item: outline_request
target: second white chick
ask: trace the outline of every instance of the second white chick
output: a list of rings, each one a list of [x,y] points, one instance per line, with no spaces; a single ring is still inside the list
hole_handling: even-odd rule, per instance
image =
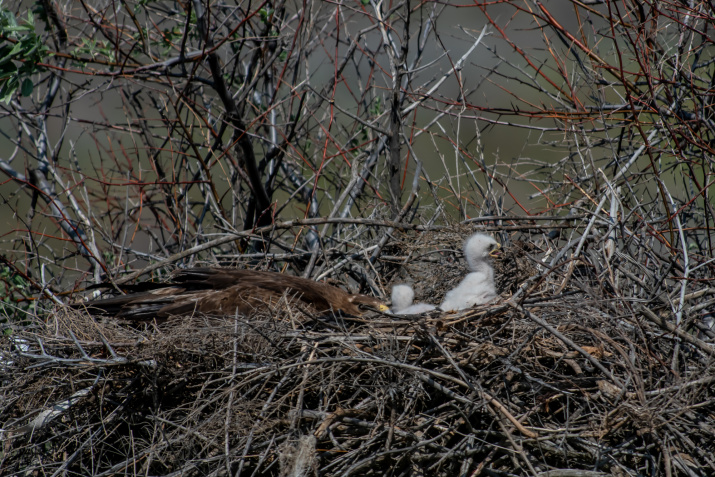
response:
[[[424,313],[435,309],[436,307],[430,304],[422,303],[413,304],[414,296],[414,291],[411,286],[403,284],[393,286],[391,298],[392,302],[391,313],[402,315]]]

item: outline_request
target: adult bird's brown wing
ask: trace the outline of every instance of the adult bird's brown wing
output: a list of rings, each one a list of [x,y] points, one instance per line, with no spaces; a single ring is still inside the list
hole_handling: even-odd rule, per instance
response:
[[[346,293],[342,289],[308,279],[272,272],[249,270],[213,268],[195,268],[175,271],[170,283],[149,285],[150,290],[110,298],[91,301],[85,304],[87,308],[116,316],[135,319],[165,318],[172,315],[190,314],[197,312],[208,314],[232,314],[237,312],[246,315],[250,314],[263,307],[277,304],[284,296],[301,302],[317,313],[340,312],[352,315],[360,315],[365,307],[384,311],[388,308],[376,298],[364,295]]]

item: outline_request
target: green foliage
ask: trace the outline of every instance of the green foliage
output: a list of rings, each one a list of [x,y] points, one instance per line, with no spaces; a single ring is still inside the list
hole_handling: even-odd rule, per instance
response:
[[[182,29],[177,25],[170,29],[164,29],[162,33],[162,39],[160,45],[163,49],[164,54],[168,53],[177,46],[183,35]]]
[[[376,117],[382,114],[383,110],[383,107],[381,97],[379,97],[379,96],[375,98],[369,111],[371,115],[371,116]]]
[[[260,18],[262,23],[267,23],[271,18],[275,11],[274,9],[267,9],[263,8],[259,10],[259,12]]]
[[[0,46],[0,100],[8,104],[18,89],[23,96],[28,96],[33,92],[34,84],[30,78],[33,74],[44,70],[39,64],[43,62],[49,51],[35,32],[34,18],[30,12],[26,19],[18,22],[14,13],[0,6],[0,39],[4,40]]]
[[[114,62],[115,58],[115,54],[113,46],[107,40],[97,41],[96,40],[83,38],[80,45],[75,50],[76,57],[82,54],[90,55],[93,59],[99,56],[105,58],[110,62]]]
[[[22,291],[28,287],[27,281],[21,276],[13,272],[8,266],[0,267],[0,295],[4,299],[13,291]]]
[[[34,312],[36,301],[27,299],[31,293],[29,289],[29,283],[20,275],[16,273],[8,266],[2,266],[0,269],[0,327],[4,335],[10,334],[12,328],[8,325],[21,325],[27,315]]]

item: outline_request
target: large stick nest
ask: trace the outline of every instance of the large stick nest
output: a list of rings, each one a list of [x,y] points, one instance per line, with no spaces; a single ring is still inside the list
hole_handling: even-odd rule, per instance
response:
[[[656,269],[648,273],[626,260],[606,262],[598,253],[585,252],[577,263],[554,270],[547,267],[550,250],[519,242],[496,267],[502,300],[461,314],[434,313],[418,317],[369,316],[358,318],[307,315],[285,304],[252,316],[178,317],[161,324],[131,325],[113,320],[98,321],[86,314],[59,308],[48,318],[2,342],[2,455],[0,474],[7,475],[572,475],[657,475],[665,467],[674,475],[712,475],[715,470],[715,400],[712,335],[702,316],[713,290],[703,286],[700,295],[686,297],[679,326],[673,325],[672,302]],[[391,280],[415,279],[420,298],[437,303],[448,282],[463,274],[463,264],[447,260],[444,250],[459,248],[461,239],[441,234],[429,243],[441,252],[419,254],[397,239],[390,252],[405,258]],[[419,279],[420,270],[433,267],[442,259],[440,286],[429,287]]]

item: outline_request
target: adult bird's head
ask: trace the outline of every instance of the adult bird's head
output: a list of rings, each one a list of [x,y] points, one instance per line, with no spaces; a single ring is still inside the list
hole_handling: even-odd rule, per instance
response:
[[[342,310],[352,314],[358,316],[367,311],[389,312],[389,307],[376,298],[365,295],[352,295],[348,300],[351,305],[342,307]]]

